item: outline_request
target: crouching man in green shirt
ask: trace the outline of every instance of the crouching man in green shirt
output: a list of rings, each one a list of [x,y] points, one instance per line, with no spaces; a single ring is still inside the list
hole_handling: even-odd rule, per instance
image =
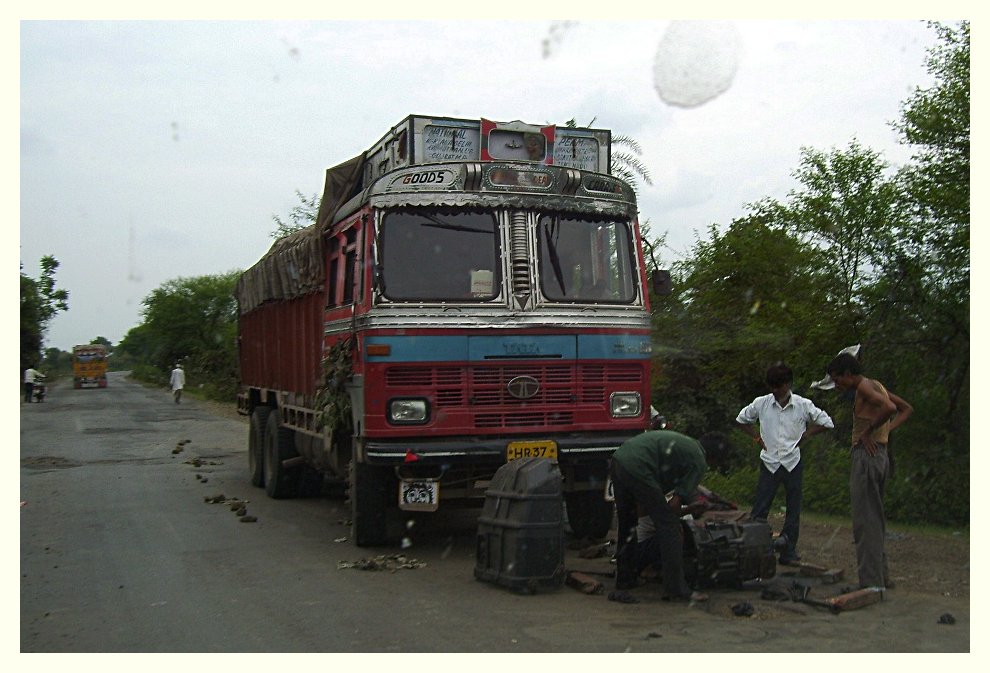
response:
[[[708,467],[721,467],[728,456],[729,447],[723,438],[713,433],[703,436],[700,441],[674,431],[658,430],[643,433],[623,443],[613,455],[610,469],[617,515],[617,556],[616,590],[625,590],[638,586],[635,559],[635,530],[638,518],[637,505],[654,522],[659,558],[655,565],[662,568],[663,575],[664,601],[705,601],[708,595],[689,589],[684,575],[682,530],[680,519],[682,507],[693,495]],[[669,502],[665,495],[670,492],[674,492]]]

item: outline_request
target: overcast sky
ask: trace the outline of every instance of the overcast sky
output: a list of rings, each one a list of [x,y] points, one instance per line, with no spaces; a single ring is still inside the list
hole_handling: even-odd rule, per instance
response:
[[[747,213],[745,205],[767,197],[785,199],[803,148],[845,148],[854,138],[898,166],[911,156],[890,125],[915,87],[931,84],[925,68],[926,50],[936,43],[934,31],[918,20],[824,21],[740,21],[685,24],[671,21],[556,22],[548,21],[163,22],[22,21],[20,25],[20,259],[28,276],[37,277],[39,257],[52,253],[60,262],[57,285],[70,291],[69,310],[53,319],[45,343],[65,350],[101,335],[117,344],[140,320],[141,300],[167,280],[246,269],[268,250],[275,215],[287,220],[298,190],[308,196],[321,193],[325,169],[362,152],[408,114],[562,123],[571,118],[638,139],[654,184],[640,186],[641,220],[649,220],[654,234],[668,233],[664,262],[686,255],[696,237]],[[690,71],[691,83],[677,80]]]

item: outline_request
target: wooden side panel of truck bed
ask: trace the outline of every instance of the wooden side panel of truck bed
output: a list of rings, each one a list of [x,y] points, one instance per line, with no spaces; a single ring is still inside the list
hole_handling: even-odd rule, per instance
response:
[[[321,375],[321,363],[324,317],[323,292],[316,292],[289,300],[265,303],[249,313],[240,316],[240,352],[241,380],[244,385],[310,395],[314,395]]]

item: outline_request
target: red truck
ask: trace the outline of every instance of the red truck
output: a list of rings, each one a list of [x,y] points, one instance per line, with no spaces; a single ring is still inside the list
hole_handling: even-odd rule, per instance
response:
[[[650,337],[649,304],[634,190],[609,172],[611,133],[607,130],[410,115],[361,155],[328,170],[316,223],[279,240],[238,280],[240,385],[237,410],[250,417],[249,466],[252,483],[276,499],[316,492],[330,482],[346,487],[351,505],[352,538],[360,547],[388,543],[390,511],[433,511],[453,504],[482,504],[487,485],[500,465],[523,456],[545,456],[559,462],[569,525],[577,536],[604,537],[613,519],[606,467],[614,449],[649,425]]]

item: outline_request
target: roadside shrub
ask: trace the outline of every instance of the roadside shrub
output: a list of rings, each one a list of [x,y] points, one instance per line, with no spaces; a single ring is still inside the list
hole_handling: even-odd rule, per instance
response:
[[[969,462],[965,457],[932,467],[902,455],[903,450],[896,455],[895,475],[887,480],[884,502],[888,521],[900,523],[968,526],[970,522]],[[846,517],[851,517],[849,485],[850,456],[848,447],[831,438],[822,436],[809,441],[802,449],[802,458],[805,463],[803,485],[803,512]],[[732,468],[725,474],[709,471],[701,483],[724,498],[736,502],[740,509],[747,510],[752,504],[758,478],[759,453],[747,438],[739,442]],[[784,489],[780,487],[771,507],[771,512],[782,512],[785,508]]]
[[[163,373],[160,369],[152,365],[146,364],[139,364],[135,363],[131,370],[131,377],[139,381],[150,384],[163,386],[168,384],[168,374]]]
[[[944,462],[936,467],[920,466],[907,459],[897,464],[893,478],[888,480],[885,498],[885,508],[888,519],[913,523],[927,523],[951,526],[966,526],[970,524],[970,468],[967,455]]]
[[[823,437],[810,440],[802,450],[802,458],[804,462],[803,493],[803,510],[827,514],[849,516],[848,468],[848,452],[830,439]],[[736,438],[733,465],[725,475],[710,471],[702,482],[705,486],[725,498],[736,502],[742,510],[752,506],[759,475],[760,463],[759,448],[740,432]],[[771,507],[772,512],[785,511],[785,490],[780,486]]]
[[[208,382],[204,384],[198,389],[204,398],[215,401],[226,402],[230,402],[236,399],[237,391],[237,383],[232,381],[219,382],[221,383],[212,382]]]

